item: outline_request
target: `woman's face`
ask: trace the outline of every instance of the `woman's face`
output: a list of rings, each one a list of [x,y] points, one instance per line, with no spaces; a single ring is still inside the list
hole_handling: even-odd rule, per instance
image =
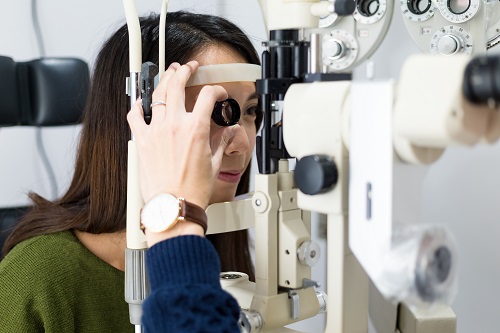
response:
[[[258,102],[254,82],[233,82],[216,84],[226,88],[229,98],[235,99],[239,104],[241,111],[241,116],[237,125],[235,125],[236,133],[232,140],[225,150],[222,160],[221,168],[210,203],[229,201],[234,198],[239,181],[249,164],[255,144],[256,134],[255,122]],[[217,64],[232,63],[247,63],[241,55],[230,48],[218,46],[213,46],[203,51],[203,53],[195,57],[200,66]],[[197,98],[203,86],[194,86],[186,89],[186,110],[192,110],[195,104]],[[224,130],[223,128],[212,121],[211,128],[211,138],[218,131]]]

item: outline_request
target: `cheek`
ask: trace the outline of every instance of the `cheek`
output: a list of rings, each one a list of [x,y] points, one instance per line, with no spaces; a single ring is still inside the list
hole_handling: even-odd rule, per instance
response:
[[[256,129],[254,124],[252,122],[252,124],[244,126],[247,135],[249,146],[249,148],[247,152],[247,162],[249,161],[252,155],[253,151],[255,147],[256,139]]]
[[[212,122],[211,121],[210,130],[210,146],[213,152],[216,149],[218,140],[217,140],[222,134],[222,130],[223,132],[224,128],[219,126]]]
[[[251,149],[252,150],[254,149],[256,141],[256,131],[254,126],[252,126],[251,129],[247,130],[248,141]]]

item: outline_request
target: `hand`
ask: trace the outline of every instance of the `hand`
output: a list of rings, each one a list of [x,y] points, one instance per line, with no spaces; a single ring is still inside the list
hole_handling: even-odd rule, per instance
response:
[[[141,190],[145,203],[158,193],[170,193],[178,197],[183,197],[187,200],[203,208],[207,206],[213,191],[216,179],[219,172],[224,151],[234,135],[232,127],[221,128],[210,137],[211,115],[215,102],[227,99],[227,92],[220,86],[206,86],[202,88],[192,112],[186,112],[185,105],[185,87],[189,77],[198,69],[197,61],[192,61],[182,66],[176,63],[172,64],[162,76],[158,85],[153,94],[153,101],[165,101],[167,105],[157,105],[153,107],[151,124],[147,125],[144,120],[142,107],[140,101],[135,102],[127,118],[138,148]]]

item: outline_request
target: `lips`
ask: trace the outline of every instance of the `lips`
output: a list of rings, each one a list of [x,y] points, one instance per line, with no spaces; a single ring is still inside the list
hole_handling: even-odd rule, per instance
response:
[[[240,171],[232,170],[228,170],[224,171],[221,171],[218,176],[218,180],[219,179],[226,182],[233,183],[238,183],[241,177],[241,173]]]

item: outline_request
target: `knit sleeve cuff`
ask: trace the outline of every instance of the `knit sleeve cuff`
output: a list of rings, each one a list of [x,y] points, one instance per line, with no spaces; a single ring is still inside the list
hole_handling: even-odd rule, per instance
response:
[[[165,285],[171,286],[175,285],[192,284],[207,284],[220,287],[220,265],[218,256],[215,249],[208,239],[198,236],[189,235],[176,237],[160,242],[156,244],[147,250],[146,259],[146,267],[151,291]]]

